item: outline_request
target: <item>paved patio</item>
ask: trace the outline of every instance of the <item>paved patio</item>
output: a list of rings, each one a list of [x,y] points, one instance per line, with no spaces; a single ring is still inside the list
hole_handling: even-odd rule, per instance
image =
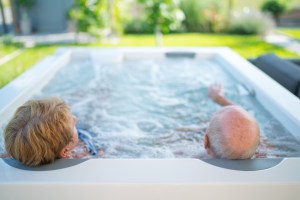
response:
[[[273,34],[275,33],[267,35],[265,38],[264,38],[266,42],[282,47],[286,49],[299,55],[300,55],[300,41],[292,38],[286,35],[280,34]]]
[[[20,35],[14,36],[14,39],[19,42],[25,43],[25,47],[31,47],[37,44],[53,44],[72,43],[76,43],[74,42],[81,43],[86,43],[95,42],[96,40],[97,39],[87,34],[83,33],[66,32],[64,33],[60,33],[50,34],[52,33],[46,34],[38,34],[24,35]]]

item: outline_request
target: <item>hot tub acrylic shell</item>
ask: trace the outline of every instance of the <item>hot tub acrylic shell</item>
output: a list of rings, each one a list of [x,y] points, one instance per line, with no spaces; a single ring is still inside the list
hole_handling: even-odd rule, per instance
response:
[[[199,199],[203,198],[224,199],[251,199],[256,198],[263,199],[299,199],[300,191],[300,158],[283,158],[276,165],[262,169],[247,171],[219,167],[197,159],[89,159],[69,167],[51,170],[26,170],[10,166],[2,158],[0,162],[0,191],[1,199],[118,199]],[[90,48],[60,48],[56,54],[45,59],[5,87],[0,90],[0,122],[10,117],[17,107],[23,103],[46,84],[60,67],[72,59],[87,55],[95,62],[103,63],[108,62],[121,62],[125,59],[138,59],[145,58],[164,59],[167,53],[178,56],[193,56],[197,59],[203,57],[213,57],[250,91],[264,107],[268,110],[299,140],[300,120],[300,101],[285,89],[228,48],[222,47],[218,48],[124,48],[112,49]],[[252,161],[246,161],[248,166],[261,162],[257,159]],[[234,165],[239,165],[242,161],[233,161]],[[68,159],[61,162],[68,163]]]

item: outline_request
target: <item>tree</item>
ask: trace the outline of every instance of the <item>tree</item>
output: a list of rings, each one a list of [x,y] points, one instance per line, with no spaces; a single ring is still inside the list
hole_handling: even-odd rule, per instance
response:
[[[115,39],[113,38],[119,35],[122,34],[123,30],[122,23],[124,17],[124,13],[121,12],[122,0],[107,0],[107,27],[108,33],[107,35],[108,39]]]
[[[156,39],[156,44],[157,46],[161,46],[162,41],[161,43],[162,38],[161,33],[167,33],[171,30],[174,30],[180,26],[184,18],[184,14],[183,13],[179,8],[178,1],[174,0],[138,0],[138,2],[142,3],[144,6],[144,12],[146,16],[148,24],[153,29],[151,30],[155,33]]]
[[[12,13],[13,25],[14,32],[18,34],[20,33],[19,20],[17,13],[16,3],[15,0],[10,0],[9,3],[10,1],[11,13]]]
[[[230,23],[231,15],[234,8],[235,2],[235,0],[228,0],[227,16],[227,21],[226,19],[227,23],[228,26]]]
[[[220,32],[225,25],[227,19],[225,15],[225,10],[227,1],[211,0],[199,1],[201,0],[181,0],[181,4],[180,5],[185,15],[185,18],[183,22],[187,31],[198,32]]]
[[[121,14],[119,7],[122,2],[119,0],[75,0],[73,6],[69,10],[67,14],[68,18],[75,21],[77,26],[76,31],[79,32],[86,32],[96,36],[114,37],[122,32],[121,19],[122,19]]]
[[[275,21],[277,25],[279,21],[279,16],[286,11],[287,7],[285,3],[283,1],[275,0],[270,0],[266,1],[262,4],[261,9],[263,12],[267,12],[271,13]]]
[[[24,34],[30,34],[32,28],[31,21],[29,13],[30,9],[34,6],[35,2],[35,0],[14,0],[15,4],[19,10],[21,15],[19,16],[17,15],[18,20],[17,20],[20,27],[21,33]]]
[[[96,0],[92,1],[86,0],[75,0],[72,6],[69,10],[67,14],[67,17],[75,21],[76,23],[76,31],[79,32],[87,32],[95,35],[99,35],[100,33],[101,27],[102,29],[105,25],[106,20],[106,12],[105,12],[107,7],[106,2],[106,0]]]
[[[3,29],[4,34],[6,34],[8,32],[6,23],[5,18],[3,6],[2,1],[0,0],[0,9],[2,21]]]

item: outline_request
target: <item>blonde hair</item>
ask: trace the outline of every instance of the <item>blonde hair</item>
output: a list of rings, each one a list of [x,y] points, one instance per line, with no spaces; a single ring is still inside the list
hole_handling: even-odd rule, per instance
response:
[[[60,157],[59,154],[62,149],[72,141],[73,130],[72,121],[72,116],[68,105],[61,99],[52,97],[50,98],[35,100],[30,100],[28,101],[17,109],[13,117],[9,122],[4,131],[5,146],[7,153],[17,160],[28,166],[36,166],[53,162],[55,159]]]

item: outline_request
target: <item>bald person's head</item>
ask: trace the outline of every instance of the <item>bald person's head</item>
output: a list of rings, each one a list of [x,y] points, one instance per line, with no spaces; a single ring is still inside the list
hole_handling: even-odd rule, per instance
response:
[[[207,149],[208,153],[215,157],[231,159],[244,159],[251,158],[254,154],[259,143],[260,134],[258,125],[255,119],[248,114],[243,108],[234,105],[230,105],[222,108],[217,112],[214,115],[206,132],[205,139],[205,148]]]

